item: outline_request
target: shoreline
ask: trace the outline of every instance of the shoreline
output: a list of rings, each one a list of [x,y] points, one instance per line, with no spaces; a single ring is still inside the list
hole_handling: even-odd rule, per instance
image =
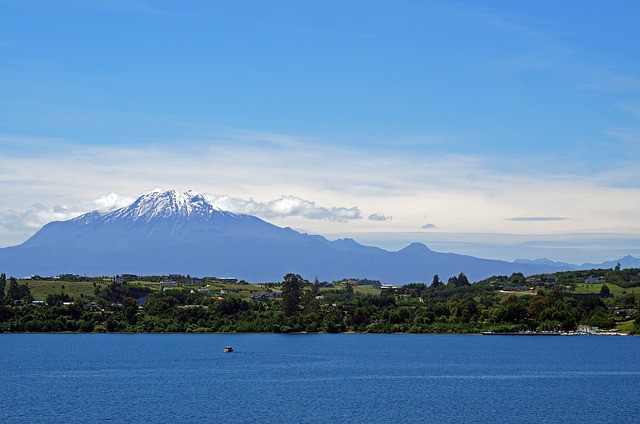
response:
[[[266,332],[159,332],[0,332],[0,336],[11,334],[16,335],[20,334],[29,335],[283,335],[287,336],[306,335],[388,335],[392,336],[397,335],[413,335],[417,336],[428,335],[489,336],[540,336],[544,337],[555,336],[561,337],[565,336],[583,336],[616,337],[620,336],[629,337],[639,336],[635,334],[606,332],[598,333],[538,333],[496,332],[486,331],[484,332],[454,333],[404,333],[400,332],[388,333],[371,333],[349,332],[330,333],[328,332],[290,332],[286,333]]]

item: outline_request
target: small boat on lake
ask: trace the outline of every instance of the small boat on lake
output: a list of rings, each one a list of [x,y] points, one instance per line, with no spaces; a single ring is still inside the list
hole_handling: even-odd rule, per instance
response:
[[[228,346],[224,347],[224,352],[233,352],[233,347],[231,346]]]

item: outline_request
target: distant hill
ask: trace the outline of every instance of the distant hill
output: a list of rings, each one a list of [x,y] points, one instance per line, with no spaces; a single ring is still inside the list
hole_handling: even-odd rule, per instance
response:
[[[560,268],[566,270],[574,270],[579,268],[577,265],[569,264],[570,263],[552,261],[545,258],[533,260],[525,259],[516,259],[513,263],[520,264],[543,265]]]
[[[514,263],[432,251],[424,244],[414,243],[398,251],[391,252],[375,247],[364,246],[351,239],[330,240],[318,235],[302,234],[291,229],[278,227],[253,216],[222,211],[209,204],[203,197],[192,192],[182,193],[168,191],[143,195],[128,206],[106,214],[92,212],[67,221],[49,223],[21,245],[0,249],[0,272],[20,277],[33,274],[50,275],[69,273],[84,275],[114,275],[124,273],[147,275],[178,273],[196,276],[234,276],[251,282],[280,281],[285,274],[292,272],[311,279],[316,276],[322,280],[334,280],[347,277],[376,279],[388,283],[430,282],[436,273],[444,280],[463,271],[472,282],[494,275],[509,275],[514,272],[522,272],[526,275],[572,269],[573,265],[543,261],[520,261]]]
[[[599,264],[586,263],[581,265],[578,269],[584,270],[601,268],[604,269],[608,269],[615,268],[618,263],[620,264],[621,268],[640,268],[640,259],[629,255],[627,255],[619,259],[611,261],[607,261]]]

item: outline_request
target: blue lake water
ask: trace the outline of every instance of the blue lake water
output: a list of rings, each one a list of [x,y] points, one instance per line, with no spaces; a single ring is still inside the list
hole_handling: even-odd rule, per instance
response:
[[[0,422],[147,422],[320,423],[485,422],[558,423],[638,422],[640,410],[640,337],[533,337],[438,335],[166,335],[0,334]],[[234,345],[235,353],[223,353],[224,345]]]

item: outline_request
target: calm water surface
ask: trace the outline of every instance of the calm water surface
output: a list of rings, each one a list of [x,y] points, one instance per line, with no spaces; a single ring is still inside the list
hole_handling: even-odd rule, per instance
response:
[[[149,422],[324,423],[481,422],[562,423],[638,422],[640,411],[640,337],[534,337],[431,335],[58,335],[0,334],[0,422]],[[222,353],[224,345],[234,345],[235,353]]]

